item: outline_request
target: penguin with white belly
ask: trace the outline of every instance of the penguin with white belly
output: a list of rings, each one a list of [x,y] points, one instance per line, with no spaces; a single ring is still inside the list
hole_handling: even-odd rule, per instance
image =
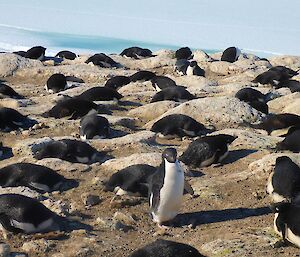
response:
[[[181,204],[184,191],[184,172],[177,158],[177,153],[176,149],[172,148],[168,148],[163,151],[162,157],[162,162],[160,166],[151,178],[149,184],[149,197],[150,211],[154,222],[158,223],[160,227],[164,225],[164,223],[173,220],[177,215],[180,209]]]

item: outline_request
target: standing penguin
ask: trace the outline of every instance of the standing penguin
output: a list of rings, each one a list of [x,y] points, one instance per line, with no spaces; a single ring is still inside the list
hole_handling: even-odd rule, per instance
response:
[[[59,218],[61,218],[35,199],[23,195],[15,194],[2,194],[0,197],[0,222],[3,228],[8,231],[16,233],[34,233],[47,232],[51,231],[60,230]]]
[[[162,162],[160,166],[151,178],[149,184],[149,197],[150,211],[154,222],[158,223],[159,226],[162,226],[164,222],[170,221],[176,217],[180,209],[181,204],[184,190],[184,172],[177,158],[177,153],[176,149],[172,148],[168,148],[163,151],[162,157]]]
[[[191,61],[188,66],[186,72],[187,75],[190,76],[194,75],[195,76],[202,76],[204,77],[205,76],[205,72],[202,68],[201,69],[198,65],[196,61]]]
[[[300,167],[296,164],[287,156],[277,157],[274,171],[270,174],[267,185],[267,192],[272,198],[274,202],[281,202],[286,200],[290,201],[295,198],[300,194]]]
[[[275,214],[274,221],[274,229],[276,233],[282,237],[285,243],[288,241],[298,247],[300,247],[300,222],[299,218],[300,212],[300,208],[299,204],[295,203],[281,202],[282,203],[277,203],[272,206],[272,210]]]

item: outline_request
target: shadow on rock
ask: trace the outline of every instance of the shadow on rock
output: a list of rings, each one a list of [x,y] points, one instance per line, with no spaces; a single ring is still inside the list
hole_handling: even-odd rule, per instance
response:
[[[193,227],[204,224],[208,224],[228,221],[233,220],[246,219],[244,218],[266,215],[272,212],[269,207],[259,207],[257,208],[238,208],[221,210],[199,211],[201,212],[186,213],[180,214],[177,216],[175,221],[176,225],[174,226],[183,226],[192,224]]]
[[[244,158],[253,153],[257,152],[257,150],[247,149],[243,149],[239,150],[233,150],[229,152],[228,157],[222,162],[223,166],[225,164],[230,164],[235,162],[239,160],[240,159]]]

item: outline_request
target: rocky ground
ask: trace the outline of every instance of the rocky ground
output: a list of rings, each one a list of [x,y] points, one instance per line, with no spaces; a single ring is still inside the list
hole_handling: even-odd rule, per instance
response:
[[[277,98],[268,103],[271,112],[278,113],[290,112],[300,115],[300,93],[291,93],[289,89],[276,89],[250,82],[258,75],[272,66],[282,65],[298,70],[300,66],[300,57],[283,56],[262,60],[253,55],[243,54],[234,64],[218,61],[212,62],[212,58],[219,59],[220,53],[208,57],[203,51],[195,51],[194,56],[198,63],[206,72],[206,78],[193,76],[178,76],[173,70],[175,62],[173,51],[162,50],[158,52],[156,57],[142,60],[134,60],[114,55],[110,55],[114,60],[122,64],[124,68],[114,69],[100,68],[83,63],[88,56],[82,56],[73,61],[64,61],[58,65],[51,61],[44,62],[29,60],[10,54],[0,54],[0,76],[19,93],[25,96],[25,100],[0,99],[0,105],[14,108],[38,121],[39,125],[27,130],[8,133],[0,133],[0,139],[7,148],[5,158],[0,161],[0,167],[16,162],[27,161],[44,165],[54,169],[66,177],[79,179],[80,187],[61,193],[57,192],[42,195],[26,188],[0,189],[0,193],[16,192],[40,199],[48,208],[69,219],[71,223],[90,225],[92,230],[74,224],[74,231],[69,233],[55,233],[43,235],[23,235],[1,234],[0,256],[13,252],[12,256],[53,256],[57,257],[78,256],[91,256],[124,257],[136,249],[158,238],[163,238],[191,244],[206,256],[299,256],[300,251],[292,246],[277,248],[273,246],[279,239],[273,231],[273,216],[268,207],[271,202],[265,191],[265,187],[268,175],[273,169],[276,157],[280,155],[287,155],[300,165],[300,154],[276,153],[271,149],[283,138],[275,136],[269,136],[263,131],[251,129],[241,125],[245,122],[259,122],[264,115],[233,96],[242,87],[250,86],[264,93],[272,92]],[[185,195],[181,212],[176,219],[176,226],[161,234],[149,217],[147,201],[138,197],[123,197],[112,200],[114,193],[103,191],[102,182],[115,172],[132,164],[145,163],[152,165],[160,165],[162,150],[171,145],[177,148],[179,153],[185,150],[190,140],[159,140],[149,129],[154,122],[161,117],[172,113],[183,113],[189,115],[205,125],[213,125],[218,129],[217,133],[224,133],[239,136],[230,147],[230,153],[224,164],[200,169],[193,172],[187,179],[195,191],[196,196]],[[33,154],[39,144],[52,138],[79,137],[79,120],[43,118],[40,114],[52,107],[62,94],[74,96],[93,86],[102,85],[112,75],[131,75],[139,69],[147,69],[159,75],[165,75],[175,80],[178,85],[186,86],[188,90],[200,98],[181,104],[169,101],[148,104],[155,93],[150,82],[138,83],[131,83],[118,90],[124,97],[117,106],[108,102],[114,114],[107,117],[113,128],[113,139],[92,140],[88,142],[100,151],[106,150],[111,157],[103,162],[90,165],[70,163],[56,159],[34,160]],[[82,78],[85,83],[60,93],[50,95],[44,91],[45,82],[52,74],[57,72]],[[300,75],[293,78],[300,81]]]

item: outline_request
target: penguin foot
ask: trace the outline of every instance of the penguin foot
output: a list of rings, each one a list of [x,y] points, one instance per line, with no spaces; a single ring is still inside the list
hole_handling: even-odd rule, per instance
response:
[[[284,240],[281,240],[277,241],[277,242],[273,244],[273,248],[277,248],[286,247],[287,245],[287,244]]]

